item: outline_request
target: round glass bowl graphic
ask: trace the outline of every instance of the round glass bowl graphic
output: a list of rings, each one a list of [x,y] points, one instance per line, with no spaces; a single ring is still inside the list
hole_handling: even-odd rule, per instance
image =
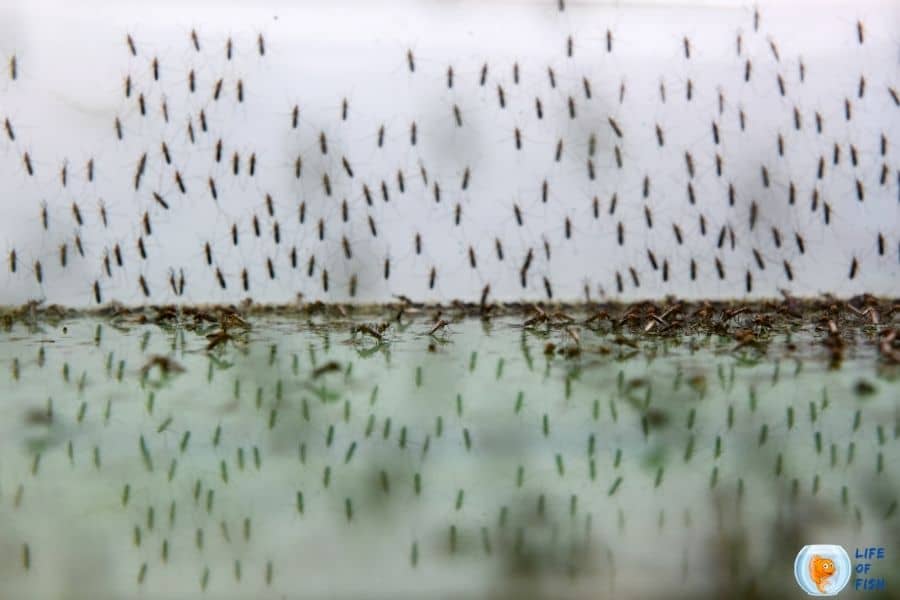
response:
[[[830,545],[820,544],[804,546],[796,556],[794,567],[795,578],[800,587],[808,594],[814,596],[833,596],[839,593],[848,583],[852,573],[852,564],[846,551],[840,545]]]

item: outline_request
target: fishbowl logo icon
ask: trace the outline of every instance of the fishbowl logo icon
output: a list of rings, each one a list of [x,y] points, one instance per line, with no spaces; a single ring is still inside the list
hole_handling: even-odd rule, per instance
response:
[[[845,587],[849,580],[852,572],[852,567],[849,556],[843,547],[836,545],[827,545],[821,544],[804,546],[797,555],[794,566],[794,572],[797,583],[807,594],[814,596],[835,596]]]

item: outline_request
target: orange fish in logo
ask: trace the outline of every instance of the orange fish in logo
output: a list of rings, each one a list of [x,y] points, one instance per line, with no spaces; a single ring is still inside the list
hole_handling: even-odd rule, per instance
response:
[[[833,560],[817,555],[813,555],[809,562],[809,570],[811,579],[816,585],[820,593],[826,593],[825,586],[828,583],[828,579],[835,573],[835,565]]]

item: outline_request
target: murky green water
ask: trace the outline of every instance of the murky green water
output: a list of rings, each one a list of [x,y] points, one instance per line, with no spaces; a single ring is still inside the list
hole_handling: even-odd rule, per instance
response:
[[[575,341],[563,328],[523,330],[521,317],[458,320],[432,338],[425,316],[388,328],[384,341],[351,332],[348,320],[254,316],[251,331],[208,352],[205,332],[89,317],[33,325],[17,324],[0,336],[0,579],[9,598],[244,597],[746,597],[800,596],[792,575],[794,555],[809,542],[888,547],[888,562],[877,566],[889,592],[897,593],[900,472],[897,468],[900,401],[898,371],[879,360],[871,332],[857,331],[840,368],[833,369],[812,325],[774,335],[763,349],[737,349],[735,339],[713,336],[659,338],[578,326],[580,355],[544,354],[547,342],[570,348]],[[172,358],[184,373],[144,367],[154,354]]]

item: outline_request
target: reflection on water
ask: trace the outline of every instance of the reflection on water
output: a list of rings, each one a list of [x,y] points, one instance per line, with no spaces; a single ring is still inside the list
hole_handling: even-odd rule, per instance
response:
[[[356,331],[363,319],[254,316],[248,331],[238,322],[222,331],[212,322],[190,327],[141,323],[134,319],[82,317],[33,325],[17,324],[0,335],[0,532],[0,580],[7,597],[184,597],[205,592],[211,597],[429,596],[502,597],[764,597],[799,593],[792,576],[794,554],[805,544],[814,543],[888,547],[888,590],[896,589],[898,522],[898,383],[862,330],[853,336],[840,368],[829,368],[828,353],[812,325],[771,334],[761,345],[713,335],[654,337],[602,327],[523,327],[519,317],[453,319],[431,337],[430,317]]]

